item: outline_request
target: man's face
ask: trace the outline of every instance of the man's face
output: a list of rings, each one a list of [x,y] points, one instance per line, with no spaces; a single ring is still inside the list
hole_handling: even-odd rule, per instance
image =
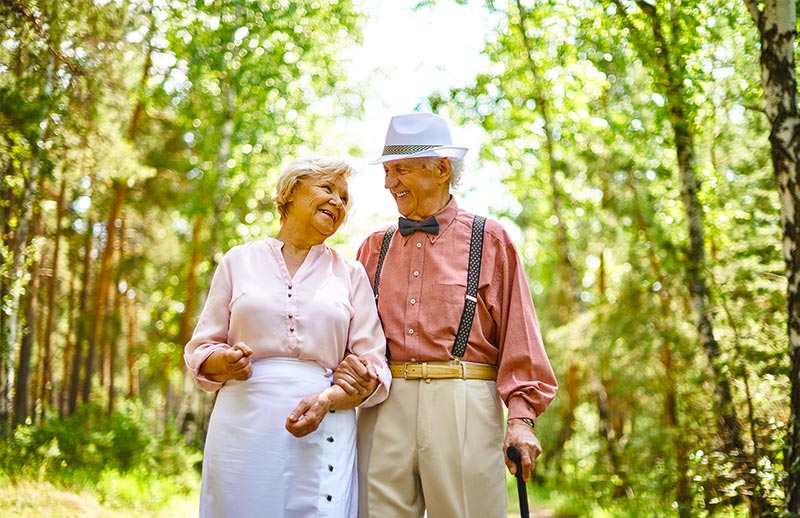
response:
[[[449,195],[449,174],[448,163],[444,160],[440,160],[438,165],[429,166],[430,159],[422,158],[408,158],[383,163],[385,174],[385,188],[389,190],[397,205],[399,213],[409,219],[421,221],[436,213],[441,208],[443,196]],[[446,169],[446,174],[442,174],[442,168]]]

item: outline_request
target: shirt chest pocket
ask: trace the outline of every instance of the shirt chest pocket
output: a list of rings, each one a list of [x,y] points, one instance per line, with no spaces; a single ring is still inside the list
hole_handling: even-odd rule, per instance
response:
[[[450,340],[454,340],[457,332],[463,310],[466,292],[466,286],[452,283],[431,284],[429,295],[430,303],[427,316],[428,328],[432,335],[438,338]]]

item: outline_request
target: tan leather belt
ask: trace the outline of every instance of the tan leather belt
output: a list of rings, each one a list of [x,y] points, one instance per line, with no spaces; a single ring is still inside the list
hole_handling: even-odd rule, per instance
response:
[[[402,378],[410,380],[420,379],[424,380],[437,379],[462,379],[497,380],[497,368],[491,365],[475,363],[449,361],[451,362],[390,362],[390,368],[393,378]]]

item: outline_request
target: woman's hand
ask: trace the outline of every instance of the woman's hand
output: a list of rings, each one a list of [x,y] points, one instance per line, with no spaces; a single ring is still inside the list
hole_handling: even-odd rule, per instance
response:
[[[307,396],[300,401],[300,402],[287,418],[285,426],[287,430],[296,437],[302,437],[311,433],[317,429],[325,416],[331,408],[330,393],[329,388],[321,392]]]
[[[287,418],[285,428],[294,436],[301,437],[309,434],[316,430],[329,411],[336,410],[345,410],[355,408],[363,401],[363,397],[348,394],[339,386],[335,384],[320,392],[304,397]],[[377,385],[377,377],[373,382],[373,388],[369,391],[370,395]]]
[[[217,382],[223,383],[229,380],[244,380],[249,379],[252,374],[252,362],[250,358],[253,352],[245,343],[239,342],[232,347],[224,349],[219,349],[213,352],[200,366],[199,372],[208,379]]]
[[[377,386],[378,382],[378,377],[376,372],[368,365],[366,361],[361,359],[356,354],[350,354],[345,357],[334,372],[334,383],[343,389],[348,395],[357,397],[363,400],[372,394]]]

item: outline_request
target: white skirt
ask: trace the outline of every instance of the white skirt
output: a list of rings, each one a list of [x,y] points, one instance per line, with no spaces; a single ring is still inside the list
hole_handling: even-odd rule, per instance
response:
[[[354,410],[328,412],[316,431],[302,438],[293,437],[285,428],[286,418],[303,397],[330,387],[333,373],[314,362],[287,358],[272,358],[255,361],[252,378],[245,381],[228,381],[220,390],[211,416],[204,452],[200,506],[200,518],[230,518],[267,517],[301,518],[316,517],[346,518],[357,516],[357,484]]]

